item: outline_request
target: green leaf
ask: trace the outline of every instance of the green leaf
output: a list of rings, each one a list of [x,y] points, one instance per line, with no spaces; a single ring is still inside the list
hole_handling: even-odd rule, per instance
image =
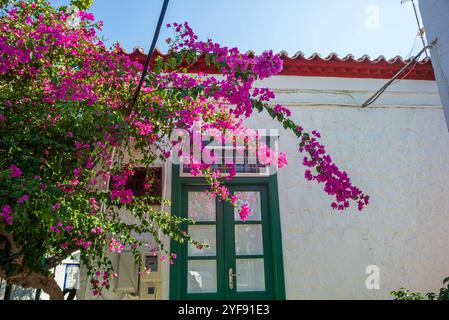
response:
[[[172,69],[176,69],[176,68],[178,64],[176,58],[171,56],[168,60],[167,63],[170,67]]]

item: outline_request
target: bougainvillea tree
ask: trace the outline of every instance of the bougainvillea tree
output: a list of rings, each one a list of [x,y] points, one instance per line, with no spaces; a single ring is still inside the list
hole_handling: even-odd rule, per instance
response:
[[[278,74],[282,69],[282,59],[269,50],[258,56],[245,54],[210,41],[200,42],[186,23],[166,25],[174,30],[174,36],[170,41],[170,55],[158,59],[149,70],[137,102],[131,110],[129,103],[139,81],[143,66],[123,53],[118,46],[108,49],[97,34],[103,25],[87,12],[78,10],[75,24],[72,13],[63,7],[55,8],[45,1],[13,1],[1,0],[0,25],[0,277],[23,287],[43,288],[53,299],[62,299],[62,294],[49,270],[75,252],[79,251],[81,261],[87,270],[93,294],[100,295],[103,288],[109,288],[110,279],[116,276],[108,252],[121,252],[126,245],[133,249],[138,262],[141,247],[149,245],[137,235],[152,234],[158,250],[165,252],[161,258],[172,264],[177,255],[165,248],[159,236],[163,234],[175,240],[201,246],[182,229],[186,219],[172,216],[150,205],[154,202],[150,193],[138,197],[126,186],[136,167],[149,167],[158,159],[166,162],[174,154],[192,160],[192,154],[183,154],[176,148],[180,140],[171,138],[176,130],[196,130],[195,123],[202,122],[202,130],[248,134],[242,121],[257,112],[266,112],[298,137],[298,152],[304,154],[303,164],[307,167],[305,178],[322,184],[326,193],[333,197],[331,205],[334,209],[345,210],[353,200],[360,210],[368,203],[368,197],[352,184],[347,174],[337,167],[318,140],[319,132],[307,133],[290,118],[290,111],[282,106],[269,104],[275,94],[267,88],[254,88],[254,81]],[[249,213],[249,208],[230,195],[224,183],[236,173],[232,165],[226,176],[210,163],[191,161],[191,173],[205,175],[210,195],[238,207],[243,221]],[[186,72],[200,55],[221,72],[219,77],[203,74],[192,75]],[[288,163],[284,153],[271,150],[266,146],[260,149],[270,165],[281,167]],[[121,212],[125,209],[132,219],[123,220]],[[82,7],[89,1],[73,1]],[[144,187],[151,188],[151,178]]]

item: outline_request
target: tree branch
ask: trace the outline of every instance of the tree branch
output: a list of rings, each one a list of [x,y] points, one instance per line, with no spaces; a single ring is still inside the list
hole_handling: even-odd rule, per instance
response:
[[[17,257],[13,258],[11,262],[14,266],[18,267],[18,271],[12,275],[8,275],[2,264],[0,264],[0,277],[8,282],[8,283],[20,286],[24,288],[30,288],[41,289],[49,295],[51,300],[62,300],[64,299],[62,291],[55,280],[53,276],[38,273],[34,271],[24,268],[24,261],[25,257],[21,254],[21,248],[16,243],[13,238],[13,233],[7,233],[2,225],[0,225],[0,235],[6,238],[6,240],[9,244],[9,256],[13,256],[17,255]],[[6,243],[3,242],[0,246],[5,247]],[[52,262],[58,264],[56,259]],[[65,258],[60,258],[60,262]]]
[[[30,270],[25,270],[21,272],[8,277],[4,269],[0,265],[0,278],[4,279],[11,284],[20,286],[24,288],[28,288],[41,289],[49,295],[51,300],[62,300],[64,299],[62,291],[53,277],[40,274]]]
[[[50,270],[51,269],[52,269],[58,265],[61,264],[62,261],[71,255],[75,252],[79,250],[79,247],[73,247],[66,251],[64,256],[60,256],[52,257],[47,260],[46,259],[45,265],[46,269]]]

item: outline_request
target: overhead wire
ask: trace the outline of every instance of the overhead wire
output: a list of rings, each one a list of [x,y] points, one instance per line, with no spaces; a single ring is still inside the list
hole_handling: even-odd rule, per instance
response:
[[[129,107],[129,111],[133,111],[132,110],[137,100],[139,93],[144,82],[144,80],[148,70],[149,64],[152,58],[157,41],[162,25],[165,15],[168,6],[169,0],[164,0],[164,1],[159,17],[157,25],[155,31],[145,63],[143,69],[141,77],[138,85],[135,91]]]
[[[413,69],[419,61],[418,60],[421,55],[436,44],[437,40],[438,39],[434,39],[430,44],[426,46],[415,56],[402,68],[386,83],[377,91],[361,105],[361,108],[364,108],[374,103],[388,88],[390,86],[394,83],[395,83],[405,78]],[[402,75],[404,71],[408,69],[413,63],[413,66],[402,78],[398,80],[398,77]]]

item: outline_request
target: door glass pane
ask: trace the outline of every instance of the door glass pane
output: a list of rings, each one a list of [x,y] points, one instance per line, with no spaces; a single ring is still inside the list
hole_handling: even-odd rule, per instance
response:
[[[251,191],[249,192],[235,192],[234,194],[239,200],[241,204],[247,204],[251,210],[251,214],[247,217],[247,221],[261,221],[261,209],[260,192],[256,191]],[[241,221],[238,208],[234,208],[234,216],[235,221]]]
[[[215,199],[211,196],[204,192],[188,192],[188,216],[196,221],[215,221],[216,217],[215,208],[216,210],[215,203]]]
[[[188,228],[188,232],[193,239],[201,243],[209,245],[209,247],[199,248],[189,243],[188,254],[190,256],[215,256],[216,252],[216,225],[190,225]]]
[[[235,224],[235,251],[237,255],[242,255],[263,254],[263,248],[262,225],[260,224]]]
[[[65,275],[64,288],[65,289],[73,289],[73,288],[77,289],[76,287],[79,281],[79,269],[80,269],[79,265],[71,264],[73,265],[66,265]]]
[[[217,292],[217,275],[216,260],[188,260],[188,280],[187,293],[213,293]]]
[[[265,291],[264,263],[264,259],[236,259],[237,285],[237,292],[256,291]]]

